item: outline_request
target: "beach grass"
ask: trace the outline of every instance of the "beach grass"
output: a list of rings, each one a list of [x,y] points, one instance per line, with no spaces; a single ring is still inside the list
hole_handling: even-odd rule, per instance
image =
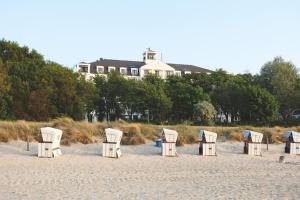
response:
[[[200,129],[216,132],[218,135],[219,140],[243,141],[243,131],[247,129],[263,133],[264,135],[264,142],[267,142],[266,138],[268,137],[270,143],[280,143],[284,141],[284,132],[288,130],[300,131],[300,126],[296,126],[287,128],[278,126],[272,127],[237,126],[236,127],[214,126],[193,126],[180,124],[178,125],[157,125],[137,123],[127,123],[126,121],[106,122],[101,122],[91,123],[84,121],[75,121],[69,118],[59,118],[48,122],[30,122],[21,120],[19,121],[0,121],[0,142],[8,142],[12,140],[22,140],[37,141],[41,141],[40,127],[48,126],[61,129],[63,131],[62,144],[65,145],[70,145],[73,143],[81,143],[85,144],[101,142],[103,137],[105,128],[115,128],[123,131],[123,135],[121,143],[124,145],[135,145],[144,144],[148,140],[156,140],[160,135],[160,129],[163,127],[176,130],[179,134],[177,144],[179,146],[186,144],[192,144],[199,141],[197,134]]]

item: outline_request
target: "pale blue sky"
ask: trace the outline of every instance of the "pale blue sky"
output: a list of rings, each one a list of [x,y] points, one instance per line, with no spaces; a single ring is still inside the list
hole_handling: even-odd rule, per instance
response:
[[[262,65],[276,56],[282,56],[300,67],[300,1],[294,0],[197,0],[151,0],[147,1],[137,0],[112,0],[108,1],[94,0],[53,0],[49,1],[31,0],[22,1],[14,0],[0,0],[0,38],[16,41],[20,44],[34,48],[44,55],[46,59],[53,60],[67,66],[71,67],[80,61],[91,62],[101,57],[116,59],[141,60],[143,51],[148,47],[162,53],[164,61],[175,63],[192,64],[211,69],[222,68],[230,72],[237,73],[249,72],[257,73]]]

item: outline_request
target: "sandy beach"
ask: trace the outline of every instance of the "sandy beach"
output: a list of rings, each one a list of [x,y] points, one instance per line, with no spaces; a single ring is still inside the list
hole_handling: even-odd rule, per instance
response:
[[[269,151],[266,151],[266,145],[263,145],[263,157],[252,157],[242,154],[243,143],[229,142],[222,142],[217,144],[217,157],[204,157],[197,155],[198,145],[187,145],[178,148],[179,157],[160,157],[160,148],[155,147],[152,142],[137,146],[121,146],[123,155],[120,159],[106,158],[101,157],[102,144],[74,144],[69,147],[62,145],[63,157],[49,159],[37,157],[37,143],[31,143],[29,152],[25,151],[27,143],[19,142],[0,143],[0,199],[89,199],[300,199],[300,156],[285,155],[286,163],[278,163],[278,157],[283,154],[283,144],[275,144],[269,145]]]

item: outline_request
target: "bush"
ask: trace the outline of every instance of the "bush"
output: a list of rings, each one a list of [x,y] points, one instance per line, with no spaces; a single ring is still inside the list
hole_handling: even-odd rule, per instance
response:
[[[5,143],[9,141],[9,137],[7,132],[6,132],[2,129],[0,129],[0,142],[5,142]]]
[[[216,111],[214,107],[210,102],[206,101],[202,101],[194,105],[194,109],[193,110],[194,114],[194,118],[196,121],[197,122],[206,125],[213,125],[214,123],[213,119],[216,114]]]
[[[141,130],[139,126],[136,124],[131,124],[123,125],[123,124],[119,126],[119,128],[122,132],[123,130],[123,136],[121,142],[121,144],[126,145],[134,145],[145,144],[145,139],[143,135],[141,134]]]

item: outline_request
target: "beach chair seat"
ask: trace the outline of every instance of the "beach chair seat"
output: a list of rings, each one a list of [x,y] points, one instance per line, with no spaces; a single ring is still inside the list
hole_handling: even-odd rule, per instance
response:
[[[300,155],[300,133],[293,131],[287,131],[285,135],[286,144],[285,145],[285,153],[293,154],[296,155]]]
[[[200,136],[202,140],[200,141],[199,148],[199,154],[205,156],[216,156],[216,145],[217,135],[216,133],[204,130],[201,130],[198,135]]]
[[[43,127],[45,128],[41,128],[42,140],[44,140],[40,143],[38,143],[38,157],[43,158],[48,158],[61,156],[62,154],[60,147],[60,143],[62,135],[62,130],[53,128],[51,127]]]
[[[261,143],[262,143],[263,135],[264,134],[248,130],[245,130],[244,133],[244,153],[249,155],[256,156],[262,156]]]
[[[105,129],[105,137],[103,143],[103,147],[102,156],[105,157],[118,158],[122,155],[120,147],[121,137],[122,139],[123,132],[119,130],[110,128],[106,128],[108,129]]]
[[[161,137],[162,143],[161,148],[163,157],[164,156],[177,156],[176,145],[176,140],[177,142],[178,133],[174,130],[172,130],[164,128],[161,131]]]

